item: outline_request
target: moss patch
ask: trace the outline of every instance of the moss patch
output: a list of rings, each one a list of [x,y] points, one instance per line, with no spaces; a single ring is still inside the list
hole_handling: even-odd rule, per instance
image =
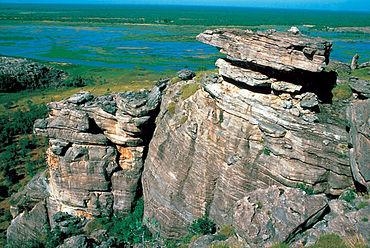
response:
[[[196,91],[200,89],[200,85],[196,83],[192,83],[184,85],[180,88],[180,90],[182,99],[186,99],[193,95]]]
[[[179,121],[179,124],[182,125],[187,121],[188,117],[189,116],[185,115],[184,116],[183,115]]]
[[[333,100],[345,100],[351,97],[352,95],[352,91],[348,84],[343,84],[345,85],[338,85],[333,88],[332,92],[333,96]]]
[[[168,112],[172,115],[176,114],[175,113],[175,103],[174,102],[170,102],[167,106],[167,108],[166,108]]]

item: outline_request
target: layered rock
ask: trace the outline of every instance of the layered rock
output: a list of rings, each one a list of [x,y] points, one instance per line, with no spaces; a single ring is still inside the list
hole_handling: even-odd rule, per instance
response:
[[[344,127],[328,124],[307,122],[304,117],[305,110],[300,107],[299,101],[285,95],[279,96],[254,92],[240,88],[228,82],[206,84],[204,89],[199,90],[192,96],[184,101],[178,93],[184,84],[195,83],[190,81],[171,86],[164,97],[156,128],[145,164],[143,176],[143,184],[145,204],[145,217],[158,220],[162,233],[170,237],[178,237],[179,233],[186,232],[186,226],[207,212],[219,224],[230,222],[232,208],[235,203],[251,191],[271,185],[282,185],[295,187],[297,183],[305,183],[313,187],[316,191],[336,195],[340,194],[342,190],[353,185],[349,164],[347,142],[348,137]],[[171,114],[166,107],[175,104],[175,114]],[[284,101],[289,101],[293,106],[289,109],[284,108]]]
[[[276,32],[275,30],[261,31],[254,32],[250,30],[222,29],[207,30],[197,36],[198,41],[218,47],[220,51],[234,58],[244,60],[244,61],[281,70],[289,71],[298,69],[315,72],[319,72],[323,70],[328,62],[329,55],[331,50],[332,43],[324,39],[308,36],[295,32],[284,31],[280,32]]]
[[[47,159],[50,175],[48,206],[49,215],[53,216],[57,211],[68,212],[75,215],[94,216],[107,216],[112,215],[121,216],[129,212],[136,193],[145,155],[145,148],[151,135],[155,115],[161,100],[161,94],[166,82],[162,82],[151,90],[142,90],[102,96],[94,96],[87,92],[80,92],[62,101],[49,104],[50,118],[36,121],[34,127],[35,134],[46,136],[50,141],[50,146],[47,152]]]
[[[368,99],[363,101],[359,100],[352,103],[348,106],[346,111],[348,123],[350,127],[350,137],[349,142],[351,147],[350,152],[351,168],[353,175],[354,180],[360,185],[361,185],[363,190],[370,192],[370,153],[369,155],[370,147],[370,100]]]
[[[168,88],[157,120],[157,127],[151,140],[142,178],[145,207],[144,217],[158,222],[161,234],[170,238],[177,238],[186,231],[192,221],[207,214],[217,225],[232,224],[237,202],[253,191],[275,185],[279,187],[295,187],[299,184],[311,188],[315,192],[338,196],[347,188],[353,187],[348,152],[348,135],[342,121],[323,121],[319,113],[319,103],[333,83],[327,73],[320,72],[329,55],[331,44],[325,40],[312,38],[290,32],[256,32],[224,29],[204,32],[197,37],[200,41],[216,46],[233,58],[220,59],[215,63],[219,68],[219,75],[207,75],[200,83],[193,80],[183,81]],[[183,95],[184,89],[197,88],[189,85],[199,83],[203,87],[192,94]],[[321,77],[325,79],[318,82],[314,80]],[[304,218],[297,222],[302,223],[308,220]],[[278,237],[288,239],[285,234]],[[268,241],[275,242],[276,238],[272,238]],[[310,51],[311,57],[306,55]]]

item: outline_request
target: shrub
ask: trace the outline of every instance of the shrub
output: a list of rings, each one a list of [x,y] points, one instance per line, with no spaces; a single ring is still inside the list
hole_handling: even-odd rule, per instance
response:
[[[215,228],[216,226],[211,220],[210,221],[206,215],[192,222],[190,229],[190,232],[195,235],[196,234],[211,234],[215,232]]]
[[[196,83],[189,83],[191,84],[186,84],[181,86],[180,90],[182,99],[186,99],[193,95],[199,88],[200,90],[200,85]]]

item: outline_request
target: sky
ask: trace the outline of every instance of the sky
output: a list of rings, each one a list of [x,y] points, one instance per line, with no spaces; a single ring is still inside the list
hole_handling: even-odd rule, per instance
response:
[[[0,0],[0,3],[34,3],[79,4],[159,4],[182,5],[198,5],[221,6],[257,7],[266,8],[278,8],[301,9],[312,9],[333,10],[356,11],[365,11],[370,12],[370,0],[87,0],[83,1],[69,0]]]

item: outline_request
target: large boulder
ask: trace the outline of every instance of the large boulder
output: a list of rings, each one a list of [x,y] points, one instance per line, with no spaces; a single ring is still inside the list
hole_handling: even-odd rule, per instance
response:
[[[254,32],[250,30],[228,29],[216,29],[215,31],[207,30],[197,36],[198,41],[214,46],[220,49],[221,52],[226,54],[231,57],[255,64],[285,71],[291,71],[297,69],[314,72],[322,72],[329,60],[329,56],[332,45],[330,41],[320,38],[307,36],[300,33],[296,33],[287,31],[276,32],[275,30],[261,31]]]

